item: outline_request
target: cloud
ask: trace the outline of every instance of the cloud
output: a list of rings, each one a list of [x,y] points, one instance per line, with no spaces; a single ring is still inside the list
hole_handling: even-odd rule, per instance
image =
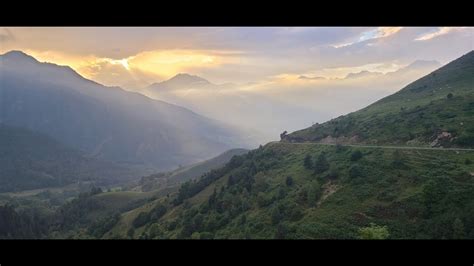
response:
[[[327,78],[317,76],[313,77],[309,77],[304,75],[300,75],[298,78],[298,79],[307,80],[323,80]]]
[[[439,36],[444,35],[456,30],[458,30],[461,28],[445,27],[439,27],[436,31],[424,34],[423,34],[415,39],[415,41],[426,41],[435,38]]]
[[[169,78],[180,72],[185,72],[189,69],[197,67],[202,68],[216,68],[224,64],[234,62],[240,55],[238,51],[220,51],[198,50],[158,50],[154,51],[142,52],[127,59],[130,68],[138,69]]]
[[[437,60],[443,64],[471,50],[473,37],[472,32],[466,29],[450,31],[449,38],[434,38],[430,41],[412,41],[439,28],[415,27],[382,27],[378,28],[368,27],[220,27],[106,27],[66,28],[16,27],[7,29],[14,35],[15,41],[1,42],[0,53],[12,50],[34,51],[43,54],[42,61],[71,65],[76,70],[87,65],[97,64],[97,60],[108,60],[108,64],[113,65],[117,71],[128,64],[129,70],[139,70],[155,76],[158,81],[169,78],[177,73],[183,72],[200,75],[216,83],[235,83],[258,82],[263,79],[283,73],[297,73],[296,79],[301,75],[308,77],[325,77],[329,73],[319,73],[322,69],[326,69],[354,67],[382,62],[393,62],[398,65],[405,65],[418,59]],[[364,69],[345,70],[335,76],[341,78],[351,72],[359,72]],[[130,85],[129,79],[114,78],[114,84],[126,83]],[[97,82],[106,83],[105,74],[96,76],[102,78]],[[166,62],[169,57],[174,57],[174,63]],[[366,69],[370,71],[384,72],[384,70]],[[7,35],[0,27],[0,34]]]
[[[332,45],[332,47],[336,48],[340,48],[349,46],[366,41],[376,39],[388,37],[395,34],[400,31],[403,27],[378,27],[378,28],[362,32],[356,39],[351,41]]]
[[[15,37],[11,31],[7,28],[3,28],[0,32],[0,42],[14,41],[15,39]]]

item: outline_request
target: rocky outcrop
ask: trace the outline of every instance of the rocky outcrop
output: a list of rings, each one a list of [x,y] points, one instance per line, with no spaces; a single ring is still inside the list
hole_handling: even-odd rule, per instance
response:
[[[431,147],[441,147],[445,146],[453,141],[454,137],[452,133],[446,131],[442,131],[444,132],[439,133],[435,138],[430,144]]]

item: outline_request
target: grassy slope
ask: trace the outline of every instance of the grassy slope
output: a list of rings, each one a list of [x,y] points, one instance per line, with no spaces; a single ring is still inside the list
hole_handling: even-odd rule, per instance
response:
[[[227,163],[235,155],[241,155],[249,151],[245,149],[231,149],[215,157],[205,161],[188,166],[182,167],[173,171],[166,173],[161,173],[143,177],[139,184],[138,190],[148,191],[166,188],[179,185],[181,183],[189,180],[198,178],[210,170],[215,169],[221,167]]]
[[[295,132],[288,136],[288,140],[295,141],[320,141],[327,137],[338,138],[340,142],[352,142],[376,144],[421,145],[427,145],[436,138],[438,134],[444,131],[452,133],[455,138],[452,142],[443,143],[443,146],[455,146],[474,147],[474,51],[471,52],[424,77],[410,84],[398,92],[379,101],[359,111],[333,119],[325,123]],[[454,94],[451,99],[446,98],[449,93]]]
[[[117,191],[119,192],[104,192],[92,195],[85,193],[64,205],[55,213],[57,224],[65,226],[54,229],[50,232],[50,237],[55,238],[93,238],[90,231],[86,230],[95,226],[100,225],[115,215],[125,212],[143,205],[157,197],[163,196],[152,192]],[[99,235],[94,237],[101,237]]]
[[[472,152],[436,151],[399,151],[399,155],[403,160],[403,166],[393,166],[395,151],[391,150],[359,148],[346,148],[338,151],[336,147],[311,145],[304,146],[280,143],[274,143],[259,150],[252,156],[246,156],[245,161],[255,162],[258,170],[250,192],[243,191],[240,184],[227,185],[227,177],[242,168],[234,169],[196,195],[187,200],[189,202],[174,207],[170,203],[168,213],[157,221],[152,221],[143,227],[136,229],[135,237],[148,230],[154,222],[162,229],[162,238],[180,238],[199,237],[199,234],[183,234],[183,229],[188,221],[194,222],[199,215],[204,220],[192,230],[203,235],[210,233],[214,238],[272,238],[276,236],[290,238],[356,238],[359,228],[373,222],[387,226],[392,238],[452,238],[452,227],[453,219],[458,218],[462,220],[470,237],[474,237],[472,209],[474,201],[471,195],[474,190],[474,165],[465,163],[466,159],[474,157]],[[423,189],[432,181],[443,181],[442,186],[450,188],[436,204],[436,211],[428,217]],[[303,166],[304,157],[309,154],[314,157],[324,151],[332,169],[317,175]],[[148,211],[155,202],[151,205],[123,214],[121,221],[114,231],[114,235],[124,237],[139,211]],[[208,199],[216,187],[218,192],[224,186],[224,191],[217,200],[228,207],[219,210],[208,206]],[[336,191],[325,198],[321,197],[302,196],[314,187],[319,188],[320,194],[326,195],[329,190]],[[353,178],[349,176],[350,167],[357,164],[362,170],[362,176]],[[278,159],[278,164],[266,170],[264,165],[270,155]],[[276,208],[280,208],[283,217],[280,221],[272,223],[272,214]],[[357,163],[350,160],[352,152],[359,149],[364,155]],[[287,176],[291,176],[295,183],[288,187],[285,182]],[[237,210],[244,200],[248,206],[246,210]],[[338,172],[338,178],[327,177],[332,172]],[[278,229],[286,233],[282,236],[277,234]],[[241,220],[245,214],[246,222]],[[174,222],[176,227],[171,229]],[[260,184],[267,184],[267,188]]]
[[[232,156],[242,154],[248,151],[243,149],[232,149],[214,158],[201,163],[182,168],[166,174],[167,184],[159,183],[154,180],[148,180],[148,189],[144,192],[135,190],[131,191],[105,192],[93,195],[82,194],[79,200],[73,201],[58,210],[64,216],[70,216],[79,215],[78,220],[72,220],[65,222],[70,225],[63,228],[52,230],[51,236],[55,238],[94,238],[92,237],[115,238],[120,231],[124,237],[131,226],[133,221],[140,212],[150,211],[153,206],[155,201],[158,202],[166,199],[169,194],[176,193],[179,187],[179,183],[191,178],[197,178],[206,172],[214,168],[218,168],[228,162]],[[89,229],[106,223],[115,215],[121,213],[125,218],[118,221],[111,232],[107,232],[102,235],[93,236]],[[32,193],[38,194],[38,191],[26,191],[20,194],[6,193],[2,194],[10,203],[12,197],[27,197]],[[49,189],[48,192],[53,192],[53,189]],[[37,195],[35,201],[39,200]],[[137,230],[137,235],[141,231]],[[163,178],[160,174],[158,177]]]

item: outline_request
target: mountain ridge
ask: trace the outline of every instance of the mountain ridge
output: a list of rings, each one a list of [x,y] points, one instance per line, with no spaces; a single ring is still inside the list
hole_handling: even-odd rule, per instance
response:
[[[0,57],[0,71],[2,75],[0,121],[13,126],[25,127],[48,135],[81,151],[97,155],[98,157],[122,163],[141,164],[159,168],[169,169],[181,164],[188,164],[209,158],[228,149],[238,147],[251,147],[251,140],[237,129],[229,126],[222,122],[202,116],[186,108],[147,97],[139,93],[128,92],[118,87],[108,87],[84,78],[70,68],[36,61],[32,65],[10,60],[19,56],[30,60],[25,53],[15,52]]]
[[[214,86],[216,85],[203,78],[198,76],[185,73],[179,73],[171,78],[164,81],[160,82],[153,83],[145,88],[147,90],[153,90],[157,91],[169,89],[173,89],[192,86]]]
[[[91,182],[97,185],[111,185],[126,181],[136,177],[136,173],[130,169],[125,168],[116,164],[87,157],[75,150],[62,144],[46,135],[17,127],[11,127],[0,123],[0,143],[0,163],[2,170],[0,174],[0,191],[3,192],[36,189],[47,187],[59,187],[79,182]]]

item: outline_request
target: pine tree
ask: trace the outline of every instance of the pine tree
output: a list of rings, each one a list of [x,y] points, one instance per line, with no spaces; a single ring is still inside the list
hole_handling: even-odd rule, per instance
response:
[[[463,222],[458,218],[456,218],[453,223],[453,239],[464,239],[466,235]]]
[[[324,172],[328,170],[329,168],[329,164],[326,158],[326,157],[325,153],[321,153],[318,157],[314,166],[315,173],[319,174]]]
[[[313,164],[312,157],[311,155],[306,155],[306,157],[304,159],[304,167],[307,169],[311,169],[313,168]]]

